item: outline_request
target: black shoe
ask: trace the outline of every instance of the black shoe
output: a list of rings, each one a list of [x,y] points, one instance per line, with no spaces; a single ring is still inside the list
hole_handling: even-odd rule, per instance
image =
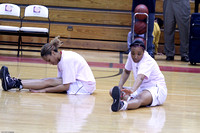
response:
[[[0,79],[4,78],[3,77],[2,71],[0,69]]]
[[[188,56],[183,56],[182,58],[181,56],[181,61],[185,62],[189,62],[189,60]]]
[[[112,89],[112,93],[113,103],[111,106],[111,110],[115,112],[119,111],[121,107],[120,104],[121,106],[120,102],[121,104],[120,95],[120,90],[118,86],[116,86]]]
[[[171,61],[174,60],[174,56],[167,56],[166,59],[167,61]]]
[[[21,80],[20,79],[12,78],[11,79],[10,75],[8,71],[8,68],[6,66],[2,66],[1,70],[2,78],[1,77],[2,82],[2,86],[5,92],[6,91],[7,91],[11,89],[12,88],[18,88],[21,84]]]

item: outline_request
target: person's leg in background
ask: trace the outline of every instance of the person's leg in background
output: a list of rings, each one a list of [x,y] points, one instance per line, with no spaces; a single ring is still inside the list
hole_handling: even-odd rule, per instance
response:
[[[176,23],[172,3],[174,1],[170,0],[164,0],[163,6],[164,22],[164,40],[165,42],[164,49],[166,56],[166,60],[174,60],[175,48],[174,39]]]
[[[149,13],[149,17],[148,28],[148,33],[147,48],[147,52],[148,52],[150,56],[154,58],[154,51],[153,38],[153,34],[152,36],[154,25],[155,13]]]
[[[147,46],[147,52],[148,52],[150,56],[154,58],[154,51],[153,36],[153,31],[154,25],[155,13],[149,13],[149,17],[148,30]]]
[[[173,2],[174,9],[176,9],[175,12],[175,16],[177,23],[179,31],[180,39],[180,47],[181,61],[188,62],[189,62],[188,54],[189,46],[189,34],[190,18],[190,1],[188,0],[181,1],[183,0],[181,0],[177,3]]]

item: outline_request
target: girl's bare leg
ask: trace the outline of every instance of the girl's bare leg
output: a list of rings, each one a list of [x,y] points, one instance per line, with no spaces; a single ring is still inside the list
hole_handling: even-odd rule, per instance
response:
[[[24,89],[33,89],[37,90],[42,89],[49,87],[57,86],[62,84],[62,79],[60,78],[47,78],[43,79],[39,79],[27,80],[23,80],[21,81]]]
[[[144,91],[143,91],[135,98],[134,99],[127,102],[128,104],[127,110],[128,109],[136,109],[142,106],[147,106],[151,104],[153,100],[151,93],[147,90],[146,90]]]

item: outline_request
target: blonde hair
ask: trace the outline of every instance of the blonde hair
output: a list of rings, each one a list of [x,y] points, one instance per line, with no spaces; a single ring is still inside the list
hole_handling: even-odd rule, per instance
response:
[[[53,51],[58,52],[58,48],[63,44],[63,42],[59,40],[59,37],[61,36],[59,36],[55,37],[53,40],[52,39],[50,43],[46,43],[41,49],[41,57],[49,55],[51,55],[52,50]]]

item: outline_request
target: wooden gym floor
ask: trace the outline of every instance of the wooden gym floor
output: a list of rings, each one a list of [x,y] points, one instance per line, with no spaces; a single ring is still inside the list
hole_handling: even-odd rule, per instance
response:
[[[31,93],[27,90],[23,90],[19,91],[14,89],[7,92],[4,92],[0,86],[0,133],[60,133],[75,132],[108,133],[106,132],[121,133],[155,133],[159,132],[168,133],[177,133],[200,132],[200,88],[199,84],[200,78],[200,65],[193,66],[188,63],[182,62],[181,63],[179,55],[175,57],[175,61],[167,62],[165,60],[165,56],[156,56],[156,59],[165,77],[168,89],[168,96],[166,101],[162,106],[142,108],[135,110],[112,112],[110,108],[112,101],[111,97],[108,94],[109,89],[118,84],[121,72],[127,57],[128,56],[117,52],[78,50],[72,50],[82,55],[88,62],[95,76],[97,84],[97,89],[93,95],[73,95],[59,94],[37,93]],[[8,66],[11,76],[17,77],[23,79],[34,79],[50,77],[54,77],[57,75],[57,71],[56,67],[45,63],[39,57],[39,52],[37,56],[17,58],[14,56],[3,55],[1,50],[0,59],[0,66],[4,65]],[[125,85],[130,86],[134,84],[133,75],[132,74]]]

